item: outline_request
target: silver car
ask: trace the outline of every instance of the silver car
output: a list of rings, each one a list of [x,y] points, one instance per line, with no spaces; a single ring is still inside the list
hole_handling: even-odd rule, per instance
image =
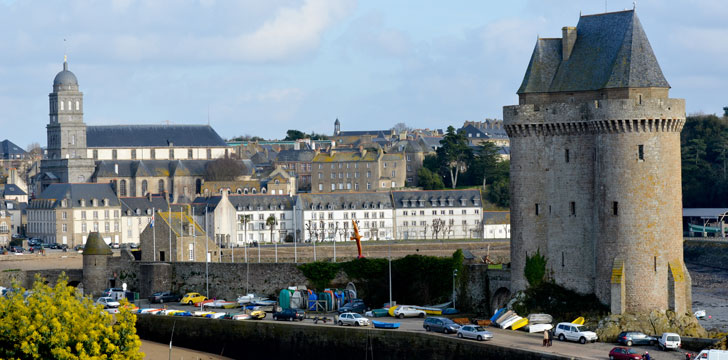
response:
[[[461,327],[457,332],[457,336],[460,338],[468,338],[475,339],[479,341],[487,340],[491,340],[493,337],[492,333],[486,330],[482,326],[474,325],[466,325]]]
[[[343,314],[339,315],[338,320],[338,325],[344,325],[363,326],[367,326],[370,324],[370,320],[357,313],[348,312]]]

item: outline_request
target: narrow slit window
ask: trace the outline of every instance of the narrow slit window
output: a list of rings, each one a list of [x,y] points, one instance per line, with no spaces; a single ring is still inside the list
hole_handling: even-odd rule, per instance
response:
[[[638,145],[638,160],[643,161],[644,161],[644,145]]]
[[[564,267],[565,265],[565,256],[563,251],[561,254],[561,266]]]
[[[614,201],[616,202],[613,202],[613,215],[617,216],[619,213],[618,202]]]
[[[535,215],[538,216],[539,214],[539,205],[537,202],[535,205]]]
[[[570,154],[569,149],[565,149],[564,155],[565,159],[565,162],[568,163],[570,162]]]
[[[656,256],[653,257],[654,270],[656,273],[657,269],[657,265]]]
[[[577,215],[576,214],[576,211],[575,202],[571,201],[569,205],[570,210],[570,214],[573,216]]]

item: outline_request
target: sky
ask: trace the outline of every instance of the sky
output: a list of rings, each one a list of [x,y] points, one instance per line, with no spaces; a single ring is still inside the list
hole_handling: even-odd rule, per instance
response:
[[[675,98],[686,98],[687,113],[720,113],[728,103],[726,95],[728,43],[728,0],[641,0],[637,2],[621,0],[400,1],[384,0],[46,0],[42,1],[0,0],[0,140],[7,138],[24,148],[34,141],[46,146],[45,125],[49,122],[47,97],[65,54],[84,94],[84,120],[87,125],[167,124],[210,124],[224,139],[246,134],[272,139],[283,138],[287,129],[332,134],[335,119],[340,119],[342,130],[387,129],[400,122],[416,128],[444,128],[487,118],[502,118],[502,106],[517,104],[517,94],[537,37],[560,37],[562,26],[575,26],[582,15],[635,8]]]

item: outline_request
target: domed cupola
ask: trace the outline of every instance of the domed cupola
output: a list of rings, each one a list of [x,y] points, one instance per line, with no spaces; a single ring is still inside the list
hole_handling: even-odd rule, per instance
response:
[[[65,58],[62,71],[58,73],[54,79],[53,88],[54,92],[66,90],[78,91],[78,82],[76,76],[72,72],[68,70],[68,64]]]

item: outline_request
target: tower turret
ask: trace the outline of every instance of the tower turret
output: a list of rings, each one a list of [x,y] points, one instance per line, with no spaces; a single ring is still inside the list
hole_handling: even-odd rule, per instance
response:
[[[97,296],[101,294],[103,290],[109,287],[107,266],[109,259],[113,253],[111,249],[102,238],[98,232],[91,232],[86,241],[83,252],[83,277],[84,293],[87,295]]]

